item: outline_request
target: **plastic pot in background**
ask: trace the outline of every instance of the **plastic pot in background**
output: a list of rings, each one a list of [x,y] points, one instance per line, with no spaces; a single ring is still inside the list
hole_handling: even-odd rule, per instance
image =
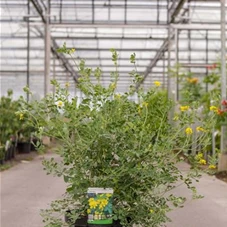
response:
[[[13,141],[12,148],[12,159],[14,159],[16,154],[16,150],[17,144],[14,142]]]
[[[5,152],[5,161],[7,161],[11,159],[11,147],[9,147]]]
[[[30,153],[31,149],[31,142],[21,142],[20,140],[17,144],[17,149],[18,153]]]
[[[8,150],[9,154],[9,160],[13,159],[14,157],[14,146],[12,143]]]
[[[5,161],[3,157],[0,157],[0,165],[3,165]]]

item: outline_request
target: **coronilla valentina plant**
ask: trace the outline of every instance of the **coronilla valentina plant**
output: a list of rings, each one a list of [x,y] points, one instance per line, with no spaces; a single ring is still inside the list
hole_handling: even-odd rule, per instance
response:
[[[64,198],[52,203],[51,208],[43,213],[45,225],[46,227],[71,226],[77,218],[87,215],[88,209],[90,209],[86,192],[89,187],[113,188],[113,219],[120,220],[121,224],[126,227],[135,224],[145,227],[152,226],[159,226],[168,220],[166,214],[174,206],[182,205],[185,199],[171,192],[178,183],[184,183],[195,193],[195,189],[191,184],[194,177],[198,176],[197,170],[184,175],[177,167],[177,162],[182,161],[177,153],[188,150],[192,143],[192,137],[195,132],[191,127],[194,121],[199,117],[193,106],[187,107],[174,118],[178,123],[173,126],[168,116],[173,107],[174,103],[167,98],[167,92],[160,88],[161,83],[157,80],[147,92],[136,88],[137,83],[143,78],[137,73],[136,68],[130,75],[133,81],[125,93],[116,92],[120,75],[117,70],[118,62],[118,53],[111,49],[113,63],[117,68],[112,74],[112,79],[107,87],[101,84],[102,71],[98,68],[94,70],[87,68],[83,59],[77,66],[79,76],[77,87],[83,94],[82,101],[79,97],[69,98],[68,85],[62,88],[56,80],[51,82],[55,87],[56,93],[47,95],[43,100],[30,103],[24,103],[24,107],[21,111],[32,126],[38,130],[37,137],[48,136],[57,140],[59,145],[57,152],[62,158],[60,163],[53,159],[44,161],[43,163],[47,172],[64,178],[67,188]],[[199,119],[201,123],[197,138],[198,142],[206,147],[207,135],[212,126],[212,115],[204,120]],[[71,224],[63,222],[62,218],[66,213],[70,216]],[[72,51],[68,50],[65,45],[60,51],[72,55]],[[130,58],[131,63],[136,65],[135,53]],[[132,96],[137,97],[139,101],[132,101]]]

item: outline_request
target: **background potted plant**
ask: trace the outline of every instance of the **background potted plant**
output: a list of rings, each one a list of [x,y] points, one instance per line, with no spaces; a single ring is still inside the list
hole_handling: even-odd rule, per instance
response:
[[[31,149],[32,139],[31,134],[32,136],[33,128],[31,127],[27,127],[29,126],[25,124],[24,123],[23,128],[20,129],[18,133],[17,149],[18,153],[30,153]]]
[[[2,96],[0,100],[0,113],[1,111],[0,120],[0,143],[2,147],[1,152],[3,157],[4,156],[5,156],[4,160],[8,160],[14,157],[15,153],[15,149],[17,138],[17,134],[20,128],[21,128],[20,115],[19,117],[15,114],[18,110],[20,106],[20,101],[18,100],[13,100],[13,91],[9,90],[7,94],[7,96]]]
[[[157,226],[169,220],[165,213],[171,210],[172,205],[177,206],[181,205],[185,199],[176,195],[169,193],[176,185],[178,181],[185,183],[195,196],[196,190],[191,184],[191,178],[198,176],[198,171],[192,171],[184,176],[175,164],[181,160],[177,154],[190,148],[192,141],[193,132],[191,125],[198,117],[193,105],[178,115],[177,124],[173,125],[169,123],[168,114],[175,104],[167,98],[167,92],[160,89],[160,82],[156,81],[149,91],[137,90],[136,85],[142,78],[135,69],[131,74],[132,82],[127,92],[120,94],[116,92],[119,76],[117,68],[118,54],[112,49],[112,59],[116,69],[112,74],[112,81],[106,87],[101,84],[102,71],[98,68],[94,70],[87,68],[83,59],[77,67],[80,76],[77,87],[85,95],[81,100],[77,97],[70,99],[67,87],[63,88],[55,80],[51,82],[56,88],[56,93],[47,95],[43,100],[30,103],[25,102],[21,112],[30,124],[37,129],[36,137],[49,136],[58,140],[59,144],[57,153],[63,158],[60,163],[53,159],[43,161],[47,173],[63,177],[68,186],[64,198],[53,202],[50,209],[43,212],[44,221],[47,226],[87,226],[87,217],[90,213],[92,208],[88,201],[87,193],[88,187],[112,188],[114,192],[113,197],[113,218],[115,222],[112,226],[132,226],[138,224],[145,227],[150,226]],[[213,114],[209,117],[201,121],[199,136],[197,137],[198,143],[206,144],[207,134],[213,123]],[[72,55],[74,50],[68,50],[65,45],[58,51]],[[62,217],[55,212],[67,216],[68,223],[62,222]],[[135,53],[130,56],[131,63],[136,65]],[[129,99],[133,95],[139,97],[137,102]],[[96,206],[100,205],[96,201]],[[38,115],[34,114],[38,111]]]
[[[184,71],[179,65],[174,69],[171,70],[173,77],[178,77],[180,89],[179,90],[179,104],[185,106],[189,103],[195,103],[200,110],[200,114],[204,119],[208,117],[212,114],[215,120],[215,124],[212,131],[210,132],[209,141],[206,146],[206,148],[202,159],[205,158],[207,163],[209,163],[209,172],[213,173],[217,170],[218,156],[220,152],[220,137],[221,125],[227,125],[227,102],[225,99],[221,104],[221,96],[220,98],[221,90],[220,76],[221,74],[221,64],[217,62],[207,67],[209,71],[207,76],[203,78],[198,78],[191,72]],[[215,150],[212,151],[212,133],[216,133],[215,140]],[[201,152],[197,146],[196,150],[197,154]],[[199,157],[194,155],[189,159],[194,159]],[[191,149],[188,150],[191,152]]]

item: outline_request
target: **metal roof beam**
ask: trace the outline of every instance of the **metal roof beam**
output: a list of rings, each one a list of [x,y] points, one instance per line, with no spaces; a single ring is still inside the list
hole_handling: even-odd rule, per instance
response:
[[[162,45],[160,49],[158,48],[136,48],[138,49],[132,48],[128,48],[122,49],[118,48],[114,49],[119,52],[136,52],[134,53],[143,52],[150,52],[148,53],[160,51],[161,53],[162,54],[158,55],[157,60],[159,60],[162,56],[164,51],[165,53],[166,49],[166,46],[167,44],[163,45]],[[98,51],[106,51],[110,52],[110,49],[108,48],[81,48],[71,47],[74,48],[78,51],[87,51],[91,52]],[[25,47],[2,47],[1,50],[3,51],[7,50],[16,51],[27,50],[27,48]],[[193,52],[203,52],[207,51],[203,48],[195,48],[190,50]],[[55,44],[52,45],[52,52],[54,51],[55,56],[57,53],[56,49],[60,48],[59,47],[55,41]],[[45,49],[38,47],[37,47],[31,47],[30,50],[34,50],[41,51]],[[220,49],[214,48],[210,48],[209,51],[218,52],[219,50]],[[180,51],[178,52],[184,52],[189,50],[186,48],[182,48],[178,50]],[[58,57],[60,56],[63,58],[64,55],[58,55]],[[152,57],[150,57],[153,59],[156,59]],[[53,41],[54,43],[54,40]]]
[[[124,40],[131,41],[129,40],[136,41],[152,41],[156,40],[158,41],[163,40],[166,38],[154,37],[108,37],[98,37],[100,36],[95,37],[69,36],[52,36],[52,39],[59,40],[99,40]],[[26,39],[26,36],[11,36],[1,35],[0,38],[3,39],[24,39],[22,40]],[[202,37],[191,37],[191,40],[200,41],[204,41],[204,38]],[[38,36],[34,37],[30,37],[30,40],[42,39],[44,37]],[[209,41],[220,41],[220,38],[215,38],[209,37]],[[179,40],[188,40],[188,38],[186,37],[184,38],[179,38]],[[185,30],[188,30],[186,26]],[[203,29],[198,29],[201,30]],[[183,31],[183,28],[182,29]]]
[[[74,79],[76,83],[78,78],[78,77],[76,73],[73,68],[65,57],[64,54],[60,53],[57,52],[58,47],[59,48],[55,40],[52,39],[52,36],[51,38],[52,41],[51,46],[51,51],[58,59],[62,61],[63,65],[65,68],[71,75]],[[31,1],[33,5],[36,9],[38,13],[42,19],[42,20],[45,24],[46,22],[45,18],[43,14],[42,8],[36,0],[31,0]],[[44,37],[44,35],[39,28],[36,27],[36,29],[40,34],[41,37]]]
[[[169,40],[172,40],[174,37],[174,33],[169,35],[171,36],[169,37],[167,37],[158,51],[155,56],[150,63],[146,69],[144,73],[144,76],[142,81],[137,84],[137,90],[139,87],[144,81],[149,74],[152,68],[156,65],[160,58],[162,58],[162,57],[167,50],[168,50]],[[173,23],[175,19],[175,18],[178,14],[183,6],[186,0],[180,0],[177,6],[172,14],[169,24]]]
[[[97,57],[87,57],[85,58],[76,58],[74,59],[80,61],[78,60],[82,59],[86,61],[86,60],[90,61],[89,60],[93,61],[91,60],[97,61]],[[43,57],[32,57],[31,55],[30,59],[33,60],[42,60],[45,58]],[[7,60],[8,59],[12,60],[12,57],[8,56],[4,56],[4,58],[2,55],[1,59],[3,60]],[[143,58],[138,58],[137,61],[150,60],[152,59],[150,58],[147,57]],[[197,59],[193,59],[192,62],[202,61],[206,61],[206,59],[199,58]],[[26,60],[28,58],[24,57],[14,57],[14,59],[22,60]],[[104,58],[99,59],[101,60],[107,61],[106,60],[112,61],[110,57],[106,57]],[[122,57],[117,60],[128,60],[126,61],[130,62],[130,59],[128,58],[122,58]],[[181,57],[180,61],[182,62],[184,61],[188,62],[188,59],[182,59]],[[169,58],[162,58],[159,60],[163,60],[167,61],[168,59]],[[71,57],[65,57],[66,59],[71,60]],[[55,57],[52,57],[52,61],[54,59],[57,59],[56,55]],[[171,58],[173,59],[169,59],[172,60],[175,60],[175,58]],[[212,63],[214,62],[210,60],[211,64]]]

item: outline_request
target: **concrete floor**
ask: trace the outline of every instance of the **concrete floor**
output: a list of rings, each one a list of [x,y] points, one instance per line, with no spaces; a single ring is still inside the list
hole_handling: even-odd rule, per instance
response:
[[[12,168],[1,173],[1,227],[43,227],[42,218],[40,215],[40,209],[44,209],[47,208],[51,201],[61,197],[65,190],[65,184],[61,178],[54,177],[50,175],[46,175],[46,173],[43,169],[42,162],[43,157],[39,156],[30,162],[22,163],[17,165]],[[46,154],[46,158],[54,157],[54,155]]]
[[[54,177],[49,175],[47,176],[41,164],[42,159],[40,156],[27,163],[21,163],[10,169],[1,173],[1,227],[43,227],[42,220],[39,214],[41,209],[45,209],[51,201],[61,197],[65,189],[65,185],[61,178]],[[175,190],[176,194],[188,197],[187,201],[184,208],[175,210],[170,213],[168,217],[172,218],[172,222],[164,226],[171,227],[227,227],[227,184],[211,176],[204,175],[197,185],[198,192],[206,197],[199,200],[191,200],[190,192],[184,187],[180,187]],[[55,155],[46,154],[47,159]],[[185,168],[185,172],[188,167],[186,164],[180,167]]]
[[[168,216],[172,219],[172,223],[165,225],[168,227],[227,227],[227,183],[219,180],[215,177],[204,174],[201,178],[199,182],[194,184],[196,187],[199,194],[205,197],[201,199],[192,200],[190,191],[184,186],[180,186],[180,187],[174,190],[176,195],[180,195],[188,198],[184,205],[184,208],[178,208],[172,211]],[[188,170],[188,164],[184,164],[179,168],[183,169],[183,172]]]

